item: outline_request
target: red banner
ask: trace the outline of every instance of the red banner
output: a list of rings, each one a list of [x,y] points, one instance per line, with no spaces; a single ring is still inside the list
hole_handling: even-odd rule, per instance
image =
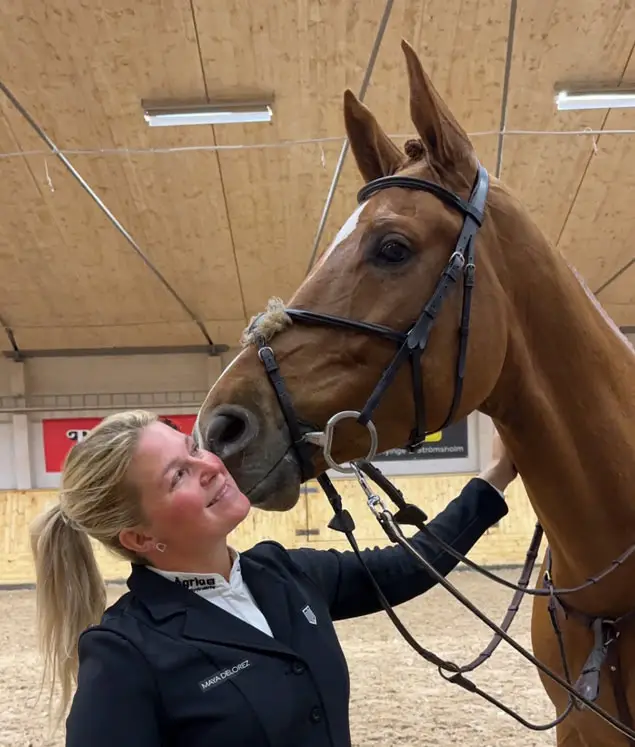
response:
[[[42,422],[45,466],[46,473],[59,473],[68,452],[73,444],[84,439],[89,431],[101,422],[102,418],[68,418],[64,419],[44,419]],[[182,432],[191,434],[196,419],[195,415],[189,414],[185,415],[176,415],[160,416],[168,420]]]

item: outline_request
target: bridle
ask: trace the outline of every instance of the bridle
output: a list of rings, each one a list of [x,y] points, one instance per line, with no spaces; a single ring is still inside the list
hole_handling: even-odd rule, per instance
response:
[[[480,164],[468,202],[439,184],[422,179],[404,176],[387,176],[370,181],[358,193],[358,203],[363,203],[379,191],[389,188],[403,188],[431,193],[463,214],[463,225],[453,253],[441,274],[432,294],[415,323],[405,333],[385,326],[303,309],[285,308],[286,314],[295,322],[340,328],[386,339],[398,345],[398,350],[385,370],[361,411],[347,411],[338,414],[337,418],[325,432],[331,435],[335,424],[346,417],[354,417],[360,425],[367,427],[371,436],[371,449],[366,459],[371,459],[376,453],[376,434],[371,417],[403,364],[409,360],[411,370],[415,420],[406,448],[413,450],[420,446],[428,433],[425,426],[425,404],[421,368],[421,360],[429,341],[431,329],[450,290],[463,274],[463,296],[454,395],[447,417],[438,430],[445,428],[455,415],[460,402],[464,379],[472,295],[475,273],[475,237],[482,223],[489,185],[488,171]],[[306,447],[307,441],[324,446],[323,433],[307,433],[297,420],[293,407],[279,372],[272,350],[261,337],[258,342],[259,356],[275,390],[287,423],[303,476],[309,473],[310,454]],[[329,458],[329,467],[338,468]],[[325,451],[330,456],[330,447]]]
[[[345,410],[331,417],[322,431],[312,430],[312,426],[299,420],[272,349],[258,331],[256,318],[250,328],[262,363],[275,393],[288,428],[292,447],[296,454],[303,483],[311,473],[312,444],[321,446],[325,460],[332,469],[354,474],[367,496],[367,502],[389,539],[404,548],[432,577],[495,633],[485,650],[469,664],[461,666],[441,658],[418,643],[396,615],[363,559],[353,533],[356,525],[329,477],[324,473],[316,477],[335,512],[328,528],[344,533],[365,570],[382,606],[400,633],[416,652],[435,665],[444,678],[483,698],[528,728],[538,731],[550,729],[562,722],[574,708],[586,707],[627,737],[629,745],[635,747],[635,728],[618,674],[611,677],[620,720],[597,705],[600,669],[610,654],[612,674],[618,669],[614,643],[620,634],[620,627],[635,617],[635,609],[617,620],[585,615],[561,600],[562,596],[579,592],[593,586],[635,554],[634,544],[601,573],[575,588],[556,590],[551,579],[551,561],[548,548],[548,565],[541,589],[529,589],[528,585],[543,534],[541,526],[537,523],[519,583],[515,585],[478,566],[432,533],[425,523],[427,517],[421,509],[405,501],[402,495],[370,461],[377,452],[377,433],[371,417],[402,365],[409,360],[411,368],[415,421],[406,448],[413,450],[426,438],[424,397],[421,366],[432,328],[445,298],[463,274],[463,293],[454,394],[448,415],[438,430],[445,428],[456,414],[461,398],[465,373],[471,304],[475,278],[475,237],[484,220],[490,177],[480,162],[470,196],[467,201],[440,185],[423,179],[403,176],[387,176],[370,181],[358,192],[358,202],[362,203],[381,190],[393,187],[428,192],[463,214],[463,225],[454,249],[430,297],[418,318],[405,333],[384,326],[302,309],[286,308],[286,313],[295,322],[335,327],[381,337],[397,344],[398,350],[384,371],[361,411]],[[563,713],[550,723],[542,725],[532,724],[464,676],[489,658],[502,639],[541,671],[568,692],[569,702]],[[492,580],[514,589],[514,598],[501,625],[497,625],[467,599],[413,547],[401,530],[400,524],[409,524],[423,532],[444,551]],[[559,645],[565,679],[552,671],[507,634],[524,595],[548,597],[551,620]],[[590,627],[595,635],[595,645],[576,683],[571,683],[558,612],[579,620]],[[337,464],[330,453],[336,423],[352,417],[369,431],[371,443],[367,456],[347,467]],[[398,508],[394,516],[367,482],[367,477],[380,486]]]

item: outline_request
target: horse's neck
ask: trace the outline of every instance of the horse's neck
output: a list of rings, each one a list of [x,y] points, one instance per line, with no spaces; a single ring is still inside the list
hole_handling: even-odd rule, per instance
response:
[[[497,387],[483,410],[492,416],[519,469],[536,513],[544,528],[558,568],[558,584],[576,584],[599,572],[635,541],[635,352],[566,264],[558,259],[529,287],[518,283],[513,300],[519,312],[513,322],[505,365]]]

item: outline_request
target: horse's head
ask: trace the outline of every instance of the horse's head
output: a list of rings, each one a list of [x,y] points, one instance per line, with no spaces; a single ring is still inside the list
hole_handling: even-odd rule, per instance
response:
[[[284,381],[287,411],[295,412],[301,433],[323,429],[330,416],[343,410],[362,411],[374,390],[381,394],[371,416],[379,435],[379,451],[403,445],[413,439],[413,427],[433,432],[449,417],[460,419],[481,406],[496,385],[506,355],[509,321],[507,299],[499,279],[505,271],[499,239],[500,218],[520,209],[496,184],[489,186],[470,141],[430,82],[413,50],[403,42],[410,88],[411,118],[420,138],[407,143],[404,154],[391,142],[369,110],[349,91],[344,96],[345,124],[351,148],[366,185],[361,202],[291,300],[289,316],[282,304],[275,303],[246,330],[245,348],[212,388],[200,411],[196,429],[200,438],[226,461],[238,483],[256,505],[273,510],[286,510],[297,502],[301,480],[322,472],[326,466],[318,448],[306,459],[298,458],[288,421],[265,367],[258,346],[269,345]],[[352,419],[337,425],[332,455],[341,463],[367,455],[368,431]],[[395,377],[385,388],[375,389],[404,339],[380,331],[342,325],[342,320],[378,325],[404,335],[416,325],[409,341],[414,357],[405,356],[395,368]],[[467,312],[469,331],[462,361],[460,328]],[[415,178],[413,182],[387,183],[374,180],[395,176]],[[319,318],[306,318],[301,311],[317,312]],[[459,367],[466,372],[461,388]],[[480,228],[479,204],[485,215]],[[414,367],[422,373],[413,379]]]

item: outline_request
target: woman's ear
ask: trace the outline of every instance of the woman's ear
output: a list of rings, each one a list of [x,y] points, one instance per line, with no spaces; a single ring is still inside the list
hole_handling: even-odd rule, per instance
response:
[[[154,549],[157,543],[156,538],[144,532],[139,528],[123,529],[118,535],[120,544],[126,549],[138,555],[145,555]]]

